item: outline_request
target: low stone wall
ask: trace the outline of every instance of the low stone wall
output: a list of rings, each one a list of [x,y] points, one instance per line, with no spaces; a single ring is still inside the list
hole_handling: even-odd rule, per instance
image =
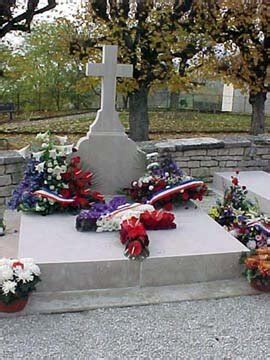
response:
[[[211,182],[215,172],[221,171],[250,170],[259,170],[270,171],[270,136],[249,136],[245,137],[226,137],[222,139],[204,138],[182,139],[170,139],[166,141],[155,142],[155,141],[140,143],[140,147],[147,153],[158,152],[161,158],[168,156],[172,157],[188,175],[201,178],[207,182]]]
[[[222,139],[204,138],[182,139],[170,139],[166,141],[152,141],[139,143],[139,147],[147,153],[158,152],[161,159],[170,156],[176,161],[187,174],[200,178],[207,182],[211,182],[215,172],[220,171],[230,171],[233,173],[236,169],[243,170],[259,170],[270,171],[270,136],[260,136],[254,137],[251,136],[247,137],[227,137]],[[16,151],[0,151],[0,211],[6,206],[17,184],[21,181],[25,165],[25,161]]]
[[[0,211],[5,208],[11,196],[13,191],[18,183],[20,182],[22,178],[25,165],[25,161],[17,152],[13,151],[0,151]]]

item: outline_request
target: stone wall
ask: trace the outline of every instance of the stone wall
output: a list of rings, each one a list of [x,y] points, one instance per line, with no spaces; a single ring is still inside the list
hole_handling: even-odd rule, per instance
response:
[[[13,191],[18,183],[20,182],[22,178],[25,165],[25,161],[17,152],[13,151],[0,151],[0,213],[2,213],[2,209],[5,208],[11,196]]]
[[[166,141],[151,141],[139,144],[139,147],[147,153],[154,152],[158,152],[161,159],[169,155],[176,161],[187,174],[204,180],[210,182],[215,172],[220,171],[230,171],[233,173],[236,169],[243,170],[259,170],[270,171],[270,136],[260,136],[254,137],[251,136],[247,137],[226,137],[222,139],[205,138],[183,139],[170,139]],[[15,187],[19,183],[22,178],[25,165],[25,161],[16,151],[0,151],[0,212],[7,204]]]
[[[188,175],[201,178],[210,183],[215,172],[222,171],[249,170],[259,170],[270,171],[270,136],[258,136],[256,137],[248,136],[246,137],[226,137],[222,139],[205,138],[185,139],[170,139],[166,141],[156,142],[149,142],[141,143],[140,147],[148,153],[157,151],[162,159],[168,155],[173,158]]]

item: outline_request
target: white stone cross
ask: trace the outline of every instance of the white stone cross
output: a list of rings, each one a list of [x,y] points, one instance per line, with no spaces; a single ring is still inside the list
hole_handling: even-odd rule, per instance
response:
[[[86,76],[102,76],[101,103],[101,108],[98,112],[95,121],[90,128],[90,133],[97,132],[105,133],[110,132],[123,132],[124,129],[118,118],[118,114],[115,109],[116,91],[116,81],[117,77],[132,77],[133,71],[133,65],[117,64],[117,52],[118,46],[110,45],[103,45],[103,59],[102,63],[87,63]]]

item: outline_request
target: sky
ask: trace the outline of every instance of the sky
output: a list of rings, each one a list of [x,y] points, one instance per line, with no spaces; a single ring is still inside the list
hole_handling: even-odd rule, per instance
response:
[[[34,21],[44,20],[46,21],[50,21],[57,17],[61,17],[72,18],[73,15],[75,15],[77,11],[85,0],[58,0],[56,8],[35,17]],[[8,42],[12,44],[16,47],[20,47],[23,40],[21,35],[17,32],[13,32],[6,35],[3,41]],[[40,0],[38,8],[41,8],[47,5],[47,0]],[[25,5],[26,1],[22,0],[20,2],[21,6]],[[18,12],[21,11],[21,9],[18,9]]]

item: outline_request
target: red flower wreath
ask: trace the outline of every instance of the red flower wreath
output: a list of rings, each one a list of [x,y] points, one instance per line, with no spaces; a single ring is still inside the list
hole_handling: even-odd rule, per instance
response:
[[[67,172],[63,175],[63,179],[66,180],[69,186],[68,189],[62,189],[61,195],[66,198],[74,198],[74,205],[78,207],[83,208],[88,207],[91,202],[104,202],[104,196],[97,191],[93,191],[89,188],[92,184],[92,179],[93,175],[91,172],[82,170],[80,167],[80,157],[73,157],[68,168]]]

